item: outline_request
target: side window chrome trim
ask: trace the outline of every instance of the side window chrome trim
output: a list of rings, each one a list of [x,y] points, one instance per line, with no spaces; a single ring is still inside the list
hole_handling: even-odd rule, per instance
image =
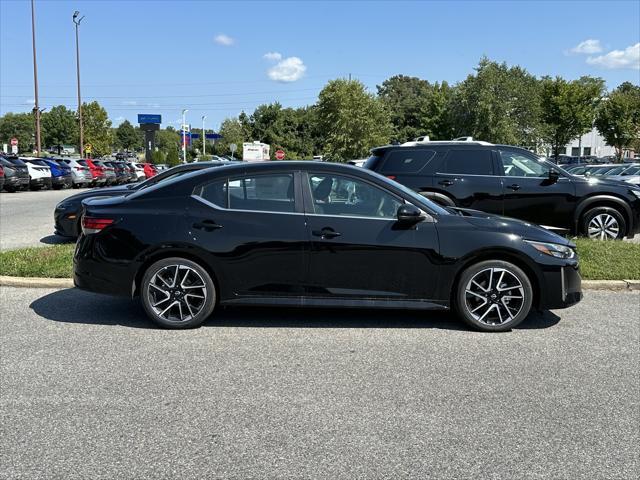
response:
[[[282,212],[266,210],[246,210],[240,209],[224,208],[209,201],[195,194],[192,194],[191,197],[199,201],[212,208],[221,212],[233,212],[256,213],[269,214],[292,215],[305,215],[301,212]]]

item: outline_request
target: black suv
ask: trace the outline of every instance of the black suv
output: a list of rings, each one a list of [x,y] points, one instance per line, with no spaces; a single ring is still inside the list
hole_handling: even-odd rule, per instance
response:
[[[418,141],[375,148],[364,167],[386,176],[447,207],[463,207],[516,218],[553,228],[564,229],[573,233],[601,239],[623,238],[640,232],[640,188],[612,180],[578,177],[522,148],[476,141]]]

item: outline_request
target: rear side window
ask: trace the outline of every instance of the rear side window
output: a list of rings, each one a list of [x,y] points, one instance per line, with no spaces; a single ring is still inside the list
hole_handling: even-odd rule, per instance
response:
[[[200,186],[195,189],[194,194],[213,204],[222,208],[228,208],[228,198],[227,179],[216,181]],[[170,178],[176,178],[175,176]]]
[[[379,172],[383,174],[408,174],[420,172],[429,162],[435,155],[436,151],[426,150],[406,150],[405,149],[392,151],[388,154],[386,159]]]
[[[464,150],[450,150],[440,170],[440,173],[479,175],[494,175],[493,167],[491,150],[471,149],[466,149]]]

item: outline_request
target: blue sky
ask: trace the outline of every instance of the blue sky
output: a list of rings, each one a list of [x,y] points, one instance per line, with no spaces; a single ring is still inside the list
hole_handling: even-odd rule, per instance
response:
[[[107,110],[115,125],[126,118],[135,123],[136,113],[161,113],[164,125],[178,126],[182,108],[189,108],[188,121],[198,128],[202,114],[207,116],[207,128],[217,128],[225,117],[237,115],[242,109],[251,113],[258,104],[277,101],[288,107],[312,104],[328,79],[353,75],[375,92],[375,86],[394,74],[414,75],[431,81],[459,82],[472,72],[483,54],[494,60],[521,65],[535,75],[560,75],[571,80],[585,74],[603,77],[611,89],[624,81],[640,83],[637,54],[640,40],[640,1],[490,1],[409,2],[271,1],[256,2],[158,1],[74,1],[36,0],[36,34],[41,106],[64,104],[75,109],[75,50],[72,14],[76,9],[86,16],[81,25],[81,68],[83,100],[98,100]],[[0,114],[10,111],[30,111],[33,99],[33,76],[31,50],[30,2],[23,0],[0,0]]]

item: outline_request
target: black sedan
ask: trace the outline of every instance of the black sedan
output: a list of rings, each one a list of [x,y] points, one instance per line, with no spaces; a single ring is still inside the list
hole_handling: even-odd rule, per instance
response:
[[[89,198],[100,197],[107,197],[123,195],[128,195],[139,190],[154,185],[162,181],[181,175],[185,173],[215,166],[219,166],[223,164],[222,162],[195,162],[174,167],[163,172],[145,181],[139,183],[102,188],[97,188],[75,194],[58,203],[54,211],[54,229],[56,234],[67,237],[76,238],[80,233],[80,222],[82,207],[82,201]]]
[[[309,162],[271,162],[228,165],[187,174],[125,196],[84,201],[85,213],[74,259],[74,284],[81,289],[110,294],[139,296],[150,319],[166,328],[199,327],[218,306],[255,305],[392,308],[455,310],[469,325],[484,331],[506,331],[521,322],[532,308],[565,308],[583,298],[575,246],[563,237],[524,222],[463,209],[445,209],[393,181],[360,168],[336,164]]]

